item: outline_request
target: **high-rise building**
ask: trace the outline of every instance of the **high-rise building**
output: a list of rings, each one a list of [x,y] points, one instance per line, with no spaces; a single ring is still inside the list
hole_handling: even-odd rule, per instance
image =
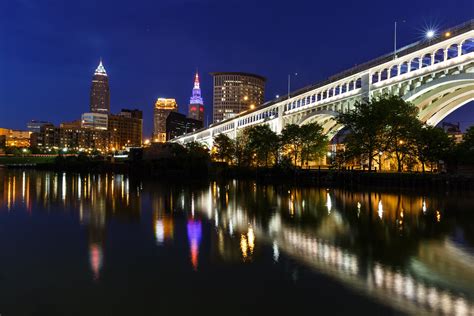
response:
[[[29,147],[30,145],[30,137],[32,133],[32,132],[29,131],[17,130],[8,129],[4,128],[0,128],[0,136],[4,136],[5,140],[5,146],[8,147]]]
[[[264,103],[264,99],[265,85],[266,79],[261,76],[252,74],[236,72],[219,72],[215,73],[212,73],[214,85],[213,92],[213,122],[216,123],[231,118],[244,111],[256,107]]]
[[[46,124],[42,125],[39,132],[34,132],[31,137],[31,147],[40,148],[59,148],[60,144],[60,128],[55,126],[51,124]]]
[[[27,130],[31,132],[40,132],[42,126],[51,124],[50,122],[44,121],[32,120],[27,123]]]
[[[106,114],[100,113],[83,113],[81,119],[81,127],[84,128],[94,129],[101,130],[107,130],[108,126],[108,117],[110,117]]]
[[[123,149],[126,147],[140,147],[142,143],[142,123],[143,113],[139,110],[122,109],[119,114],[109,115],[108,124],[108,128],[110,135],[109,147],[116,149]]]
[[[182,135],[193,132],[203,127],[203,121],[187,117],[183,114],[176,112],[170,112],[166,120],[166,139],[167,141]]]
[[[90,97],[90,112],[98,113],[109,114],[110,110],[110,93],[107,73],[103,65],[101,60],[93,76],[92,84],[91,88]]]
[[[154,125],[153,138],[153,142],[159,142],[163,143],[166,142],[166,120],[170,112],[177,112],[178,106],[175,99],[158,98],[155,104],[154,111]]]
[[[199,76],[197,72],[196,72],[195,76],[194,85],[192,92],[192,97],[191,95],[188,111],[188,118],[201,121],[202,122],[204,122],[204,106],[203,99],[201,95],[201,91],[200,87]]]

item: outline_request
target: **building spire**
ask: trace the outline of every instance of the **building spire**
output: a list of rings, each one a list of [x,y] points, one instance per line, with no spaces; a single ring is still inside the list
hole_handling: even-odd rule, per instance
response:
[[[194,89],[200,89],[199,75],[198,74],[197,69],[196,71],[194,83]]]
[[[106,70],[105,69],[102,63],[102,57],[100,57],[100,62],[98,66],[95,71],[94,75],[102,75],[107,76]]]

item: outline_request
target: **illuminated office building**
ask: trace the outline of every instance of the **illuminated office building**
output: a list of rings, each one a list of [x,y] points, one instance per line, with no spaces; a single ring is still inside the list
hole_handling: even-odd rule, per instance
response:
[[[201,93],[199,77],[198,73],[195,74],[194,86],[192,92],[188,109],[188,118],[200,121],[204,123],[204,106],[203,99],[201,95]]]
[[[94,129],[101,130],[107,130],[108,126],[108,116],[107,114],[99,113],[83,113],[81,119],[81,127],[84,128]]]
[[[266,79],[261,76],[252,74],[236,72],[215,72],[217,73],[212,73],[214,85],[213,92],[213,122],[216,123],[233,117],[242,112],[253,108],[263,104]]]
[[[110,94],[108,78],[106,71],[103,65],[101,60],[93,76],[92,84],[90,94],[90,112],[108,114],[110,113]]]
[[[140,147],[142,143],[142,137],[143,113],[139,110],[122,109],[120,113],[111,115],[109,115],[108,122],[108,129],[110,134],[109,149],[123,149],[127,147]]]
[[[175,99],[158,98],[155,104],[154,109],[154,121],[153,142],[166,142],[166,120],[168,116],[171,112],[177,112],[178,106]]]

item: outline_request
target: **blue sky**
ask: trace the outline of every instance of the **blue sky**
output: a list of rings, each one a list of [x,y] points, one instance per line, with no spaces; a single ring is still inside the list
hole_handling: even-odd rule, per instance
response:
[[[57,123],[76,119],[89,108],[89,91],[93,72],[102,56],[110,81],[112,111],[117,112],[122,108],[137,108],[144,111],[144,135],[151,135],[153,104],[157,97],[172,97],[177,99],[181,111],[185,112],[192,88],[194,71],[199,69],[207,115],[212,118],[212,81],[209,73],[216,71],[242,71],[260,74],[268,78],[266,95],[267,99],[286,92],[288,73],[298,73],[292,84],[295,89],[318,81],[338,72],[389,52],[393,50],[393,25],[395,20],[400,21],[398,29],[399,46],[419,40],[428,26],[441,28],[463,23],[473,17],[474,5],[472,1],[356,1],[279,1],[261,0],[219,1],[175,0],[143,1],[107,0],[99,1],[7,0],[0,3],[0,127],[24,128],[29,119],[47,120]],[[461,121],[463,127],[474,124],[473,102],[449,116],[450,121]]]

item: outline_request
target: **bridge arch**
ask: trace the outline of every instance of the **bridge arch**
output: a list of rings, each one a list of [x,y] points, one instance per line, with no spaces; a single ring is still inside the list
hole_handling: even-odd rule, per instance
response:
[[[474,52],[474,38],[470,38],[465,40],[461,43],[461,54],[463,55],[467,54],[472,53]]]
[[[317,123],[323,128],[323,132],[328,138],[330,141],[344,126],[338,123],[336,119],[339,114],[338,112],[329,110],[320,110],[318,111],[312,112],[304,116],[299,120],[297,124],[301,126],[302,125],[312,123]]]
[[[474,100],[474,64],[469,67],[471,68],[467,68],[465,73],[438,78],[424,84],[403,96],[405,100],[411,102],[418,107],[420,111],[418,117],[423,122],[435,126],[447,116],[462,106]]]

